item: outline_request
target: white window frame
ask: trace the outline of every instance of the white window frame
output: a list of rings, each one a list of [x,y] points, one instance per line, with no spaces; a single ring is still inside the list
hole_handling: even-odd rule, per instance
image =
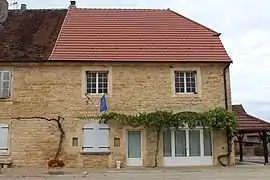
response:
[[[174,90],[176,94],[198,94],[198,90],[197,86],[198,88],[197,80],[197,76],[198,72],[197,71],[191,71],[185,70],[187,71],[179,70],[174,70]],[[187,92],[187,88],[186,77],[186,73],[193,73],[195,72],[195,92]],[[175,81],[176,77],[176,73],[183,73],[184,75],[184,92],[176,92],[176,88],[175,83],[176,85]]]
[[[0,150],[0,156],[5,156],[10,155],[10,128],[9,124],[4,123],[0,123],[0,130],[1,132],[3,127],[4,128],[8,129],[7,136],[7,147],[6,151],[4,151]]]
[[[89,94],[104,94],[104,93],[99,93],[99,85],[98,74],[101,73],[106,73],[107,75],[107,93],[105,93],[106,94],[108,94],[109,88],[109,71],[88,71],[84,72],[86,73],[85,77],[86,77],[85,79],[86,83],[85,81],[86,85],[86,93]],[[87,90],[87,73],[95,73],[96,77],[96,86],[95,90],[96,88],[96,93],[88,93]]]
[[[181,157],[183,158],[196,157],[213,157],[213,133],[211,130],[211,143],[212,147],[211,152],[211,156],[205,156],[204,153],[204,131],[205,131],[203,127],[201,126],[195,126],[197,127],[192,129],[188,128],[179,128],[179,130],[185,131],[186,137],[186,156]],[[189,131],[193,131],[191,130],[198,130],[200,133],[200,156],[190,156],[189,148],[189,140],[190,142],[189,135]],[[178,131],[174,128],[172,128],[169,130],[171,134],[171,156],[169,157],[164,157],[164,151],[162,157],[164,158],[178,158],[175,155],[175,131]],[[204,128],[207,129],[207,127]]]
[[[110,151],[110,138],[109,140],[110,129],[108,125],[106,124],[101,124],[97,122],[91,122],[93,123],[88,123],[84,125],[82,135],[82,153],[109,153]],[[93,142],[93,147],[91,150],[90,147],[87,151],[87,146],[85,146],[85,129],[89,129],[88,128],[93,130],[93,139],[91,139],[94,143]],[[99,134],[103,131],[99,131],[100,129],[105,130],[106,130],[106,135],[108,135],[109,136],[103,138],[107,138],[102,140],[98,138],[103,137]],[[102,146],[101,148],[99,148],[98,144],[99,146],[100,141],[105,141],[107,142],[106,147]]]
[[[0,92],[0,99],[10,99],[11,97],[11,85],[12,79],[11,81],[12,76],[12,72],[9,70],[2,70],[4,69],[0,70],[1,74],[0,81],[1,86],[0,87],[1,87]],[[7,80],[3,80],[4,76],[4,73],[7,72],[9,73],[9,84],[8,93],[9,93],[8,97],[4,97],[2,93],[3,93],[3,85],[4,81],[8,81]]]
[[[88,98],[84,95],[95,96],[99,97],[104,94],[102,93],[98,93],[98,90],[97,93],[87,93],[87,79],[86,72],[106,72],[108,73],[107,92],[106,96],[108,97],[112,97],[113,92],[112,89],[112,67],[110,66],[84,66],[86,67],[82,67],[81,72],[81,97],[85,99]]]

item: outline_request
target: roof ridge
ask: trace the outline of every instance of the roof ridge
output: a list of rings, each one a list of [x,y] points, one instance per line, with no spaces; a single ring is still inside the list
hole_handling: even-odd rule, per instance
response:
[[[7,11],[22,11],[20,12],[25,11],[47,11],[62,10],[68,10],[68,8],[51,8],[49,9],[28,9],[24,10],[18,9],[10,9]]]
[[[170,9],[167,10],[179,16],[184,18],[189,21],[194,23],[208,30],[213,32],[215,36],[216,35],[218,35],[222,34],[208,27],[203,25],[200,23],[185,16]]]
[[[148,10],[155,11],[168,11],[168,9],[164,9],[150,8],[74,8],[74,10],[78,9],[81,10],[141,10],[150,11]]]

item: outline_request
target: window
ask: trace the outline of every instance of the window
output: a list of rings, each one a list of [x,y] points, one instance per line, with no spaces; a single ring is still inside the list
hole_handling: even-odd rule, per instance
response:
[[[82,146],[83,152],[109,152],[109,127],[107,124],[91,123],[90,124],[86,124],[83,129],[83,148]]]
[[[163,157],[189,157],[208,156],[212,156],[212,132],[206,129],[204,130],[200,128],[197,128],[193,129],[188,129],[174,130],[170,131],[168,130],[163,132]]]
[[[11,72],[9,71],[1,70],[0,73],[0,98],[9,98],[10,96],[10,86]]]
[[[196,71],[184,72],[180,71],[176,71],[174,72],[175,78],[175,93],[188,93],[193,94],[197,93],[196,76]]]
[[[93,94],[104,93],[108,93],[108,72],[98,72],[86,71],[86,88],[87,94]]]
[[[6,124],[0,124],[0,155],[4,155],[8,153],[9,149],[8,146],[9,142],[8,144],[9,130],[9,126]]]

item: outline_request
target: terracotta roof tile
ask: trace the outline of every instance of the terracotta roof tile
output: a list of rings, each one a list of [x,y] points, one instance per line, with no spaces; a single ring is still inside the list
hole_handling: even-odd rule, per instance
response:
[[[232,108],[235,113],[236,113],[237,123],[237,127],[239,131],[245,132],[249,132],[266,131],[270,131],[270,123],[267,122],[263,120],[256,117],[250,115],[246,113],[246,112],[242,105],[232,105]]]
[[[4,28],[0,30],[0,61],[8,61],[43,60],[48,60],[49,57],[52,51],[65,17],[67,10],[61,10],[57,9],[55,10],[23,10],[25,11],[17,10],[10,10],[8,13],[8,17],[4,24]]]
[[[170,10],[112,9],[70,9],[63,25],[60,35],[50,59],[51,60],[76,60],[121,61],[216,61],[229,62],[231,61],[216,32],[197,23]]]

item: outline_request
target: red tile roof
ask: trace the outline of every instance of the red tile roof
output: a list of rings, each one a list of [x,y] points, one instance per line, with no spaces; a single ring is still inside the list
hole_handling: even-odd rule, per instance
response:
[[[17,10],[10,10],[8,13],[8,19],[4,22],[3,27],[0,31],[0,61],[18,61],[41,60],[48,60],[49,57],[52,51],[67,12],[67,9],[63,10],[56,9],[58,10],[23,10],[25,11]]]
[[[202,61],[225,62],[231,62],[231,60],[222,44],[218,33],[170,10],[114,9],[70,9],[64,23],[54,50],[49,60],[63,60],[122,61]]]
[[[247,114],[242,105],[232,105],[232,108],[235,113],[236,113],[237,123],[237,127],[239,131],[244,132],[251,132],[266,131],[270,131],[270,123],[267,122],[263,120],[256,117],[252,116],[248,114]]]

